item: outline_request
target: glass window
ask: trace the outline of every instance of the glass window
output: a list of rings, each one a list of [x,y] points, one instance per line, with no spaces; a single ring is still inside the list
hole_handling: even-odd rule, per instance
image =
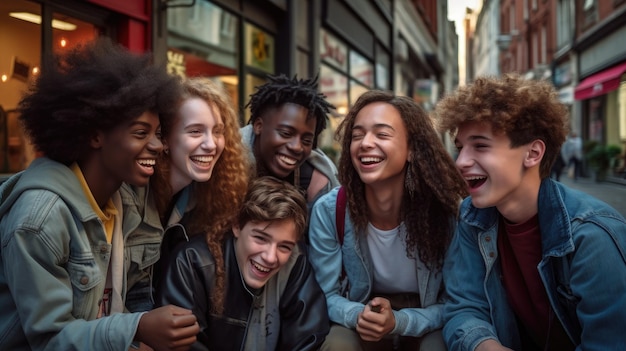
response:
[[[326,31],[321,29],[320,36],[320,59],[324,62],[329,64],[344,72],[347,72],[347,59],[348,53],[347,46]]]
[[[222,85],[229,94],[236,110],[238,113],[238,83],[237,57],[239,37],[238,28],[239,21],[237,17],[208,1],[196,1],[194,7],[174,7],[167,10],[168,27],[168,39],[167,66],[170,73],[185,77],[192,77],[199,76],[208,77],[220,85]]]
[[[245,60],[246,65],[270,74],[274,74],[275,50],[274,37],[265,31],[249,23],[245,23]]]
[[[365,85],[369,87],[373,86],[373,65],[366,58],[359,54],[355,51],[351,50],[350,53],[350,76]]]
[[[249,101],[249,96],[255,92],[256,92],[256,87],[264,84],[268,81],[266,79],[261,77],[250,74],[247,74],[245,80],[245,96]],[[245,109],[243,125],[247,124],[250,118],[250,113],[249,109]],[[247,101],[244,103],[246,104],[249,102]]]
[[[52,49],[54,54],[60,54],[81,43],[92,40],[103,30],[94,25],[57,12],[53,13],[51,23],[42,25],[41,5],[30,1],[20,0],[5,0],[0,3],[0,45],[3,49],[0,53],[0,173],[14,173],[26,168],[35,157],[33,148],[26,138],[20,125],[16,108],[23,93],[40,72],[42,37],[44,31],[52,31]]]
[[[320,68],[320,80],[319,84],[320,90],[326,97],[327,101],[333,104],[336,108],[333,112],[333,117],[342,117],[346,115],[349,107],[348,94],[348,80],[347,76],[335,70],[324,64],[322,64]]]

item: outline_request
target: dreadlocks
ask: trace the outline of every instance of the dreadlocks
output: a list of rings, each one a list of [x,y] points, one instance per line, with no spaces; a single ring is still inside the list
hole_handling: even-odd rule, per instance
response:
[[[272,108],[279,107],[286,103],[293,103],[307,108],[309,112],[307,119],[316,118],[315,138],[326,128],[327,122],[327,114],[330,110],[335,108],[332,104],[326,101],[324,95],[318,92],[317,87],[318,76],[310,79],[297,79],[297,75],[292,79],[282,74],[278,76],[267,75],[269,82],[260,86],[256,87],[257,91],[250,95],[250,100],[246,106],[250,108],[251,116],[249,124],[253,124],[256,119],[262,116],[268,109]]]

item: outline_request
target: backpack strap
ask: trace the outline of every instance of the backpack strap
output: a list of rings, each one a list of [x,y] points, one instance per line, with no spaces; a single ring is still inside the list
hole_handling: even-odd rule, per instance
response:
[[[346,203],[347,199],[344,186],[340,186],[337,194],[336,207],[336,217],[337,237],[340,247],[343,245],[344,237],[345,214],[346,210]],[[339,278],[340,284],[345,286],[340,290],[347,291],[347,282],[345,270],[342,263],[342,270]]]
[[[345,218],[346,204],[347,199],[346,197],[345,188],[342,186],[340,186],[337,196],[336,205],[336,219],[337,235],[340,246],[343,245],[344,233]]]

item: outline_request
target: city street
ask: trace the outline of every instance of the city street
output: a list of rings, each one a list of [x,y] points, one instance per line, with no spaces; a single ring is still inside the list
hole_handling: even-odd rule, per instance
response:
[[[619,211],[624,216],[626,216],[626,185],[609,182],[596,182],[590,178],[582,178],[577,180],[576,182],[566,176],[561,176],[561,182],[573,188],[589,194],[607,203]]]

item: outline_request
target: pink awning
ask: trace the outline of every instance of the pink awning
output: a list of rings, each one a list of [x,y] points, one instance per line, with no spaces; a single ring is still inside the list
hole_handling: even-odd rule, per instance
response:
[[[626,62],[622,63],[592,75],[582,80],[575,90],[574,96],[576,100],[584,100],[608,93],[618,88],[620,84],[622,74],[626,71]]]

